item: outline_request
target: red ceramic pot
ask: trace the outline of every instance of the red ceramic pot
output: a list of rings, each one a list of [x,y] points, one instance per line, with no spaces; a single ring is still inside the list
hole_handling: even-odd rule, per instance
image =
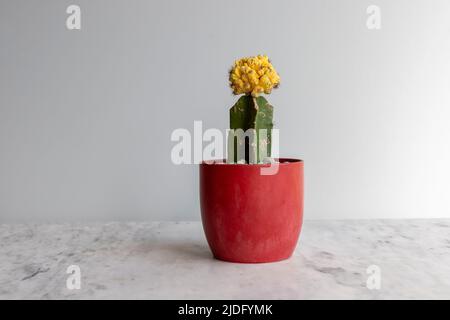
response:
[[[295,249],[300,232],[303,218],[303,161],[294,159],[281,159],[276,175],[261,175],[261,168],[270,166],[266,164],[256,164],[252,165],[240,164],[201,163],[200,168],[200,190],[201,212],[204,231],[209,245],[215,258],[226,261],[248,263],[256,263],[280,261],[290,257]]]

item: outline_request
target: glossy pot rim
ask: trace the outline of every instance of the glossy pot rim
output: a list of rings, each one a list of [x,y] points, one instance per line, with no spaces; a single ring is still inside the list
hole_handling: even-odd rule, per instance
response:
[[[213,160],[209,160],[203,161],[199,164],[202,166],[210,166],[241,167],[253,168],[258,167],[268,167],[273,164],[269,163],[259,164],[244,164],[230,163],[226,163],[226,159],[215,159]],[[276,163],[280,166],[288,166],[298,164],[303,164],[304,162],[303,160],[294,158],[275,158],[275,159],[280,162]]]

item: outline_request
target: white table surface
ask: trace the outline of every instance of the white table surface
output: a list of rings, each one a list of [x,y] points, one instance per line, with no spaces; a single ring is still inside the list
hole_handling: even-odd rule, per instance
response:
[[[305,221],[300,239],[295,254],[291,259],[277,263],[259,264],[243,264],[227,263],[213,259],[206,242],[200,222],[146,222],[91,224],[0,225],[0,299],[421,299],[450,299],[450,220],[343,220],[339,221]],[[66,287],[67,269],[71,265],[79,265],[81,272],[81,288],[70,290]],[[377,265],[381,271],[381,289],[369,290],[365,284],[369,275],[365,272],[370,265]]]

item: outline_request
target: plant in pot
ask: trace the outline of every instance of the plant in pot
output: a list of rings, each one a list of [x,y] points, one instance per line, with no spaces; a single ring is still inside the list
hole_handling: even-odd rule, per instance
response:
[[[228,156],[226,162],[208,161],[200,164],[200,195],[202,222],[208,243],[215,258],[226,261],[248,263],[274,262],[289,258],[295,249],[300,232],[303,218],[303,164],[301,160],[284,158],[274,159],[270,158],[272,149],[273,108],[261,94],[271,94],[272,89],[278,87],[280,78],[267,56],[260,55],[236,60],[229,74],[230,85],[235,95],[242,95],[230,110],[230,131],[228,137]]]

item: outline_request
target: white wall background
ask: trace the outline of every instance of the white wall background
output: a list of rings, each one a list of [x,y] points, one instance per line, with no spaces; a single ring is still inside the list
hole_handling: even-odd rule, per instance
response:
[[[0,1],[0,222],[99,220],[199,220],[197,166],[174,166],[170,159],[170,134],[177,127],[192,129],[194,120],[203,120],[205,127],[228,128],[228,109],[236,100],[227,86],[227,71],[235,58],[261,53],[268,53],[282,77],[282,86],[268,98],[275,107],[276,124],[280,131],[282,156],[304,158],[306,173],[306,218],[413,218],[450,217],[450,2],[446,0],[373,0],[269,1],[242,0],[74,1]],[[82,11],[82,31],[68,31],[65,26],[66,9],[69,4],[79,4]],[[366,8],[373,3],[381,7],[383,29],[376,31],[366,29]]]

